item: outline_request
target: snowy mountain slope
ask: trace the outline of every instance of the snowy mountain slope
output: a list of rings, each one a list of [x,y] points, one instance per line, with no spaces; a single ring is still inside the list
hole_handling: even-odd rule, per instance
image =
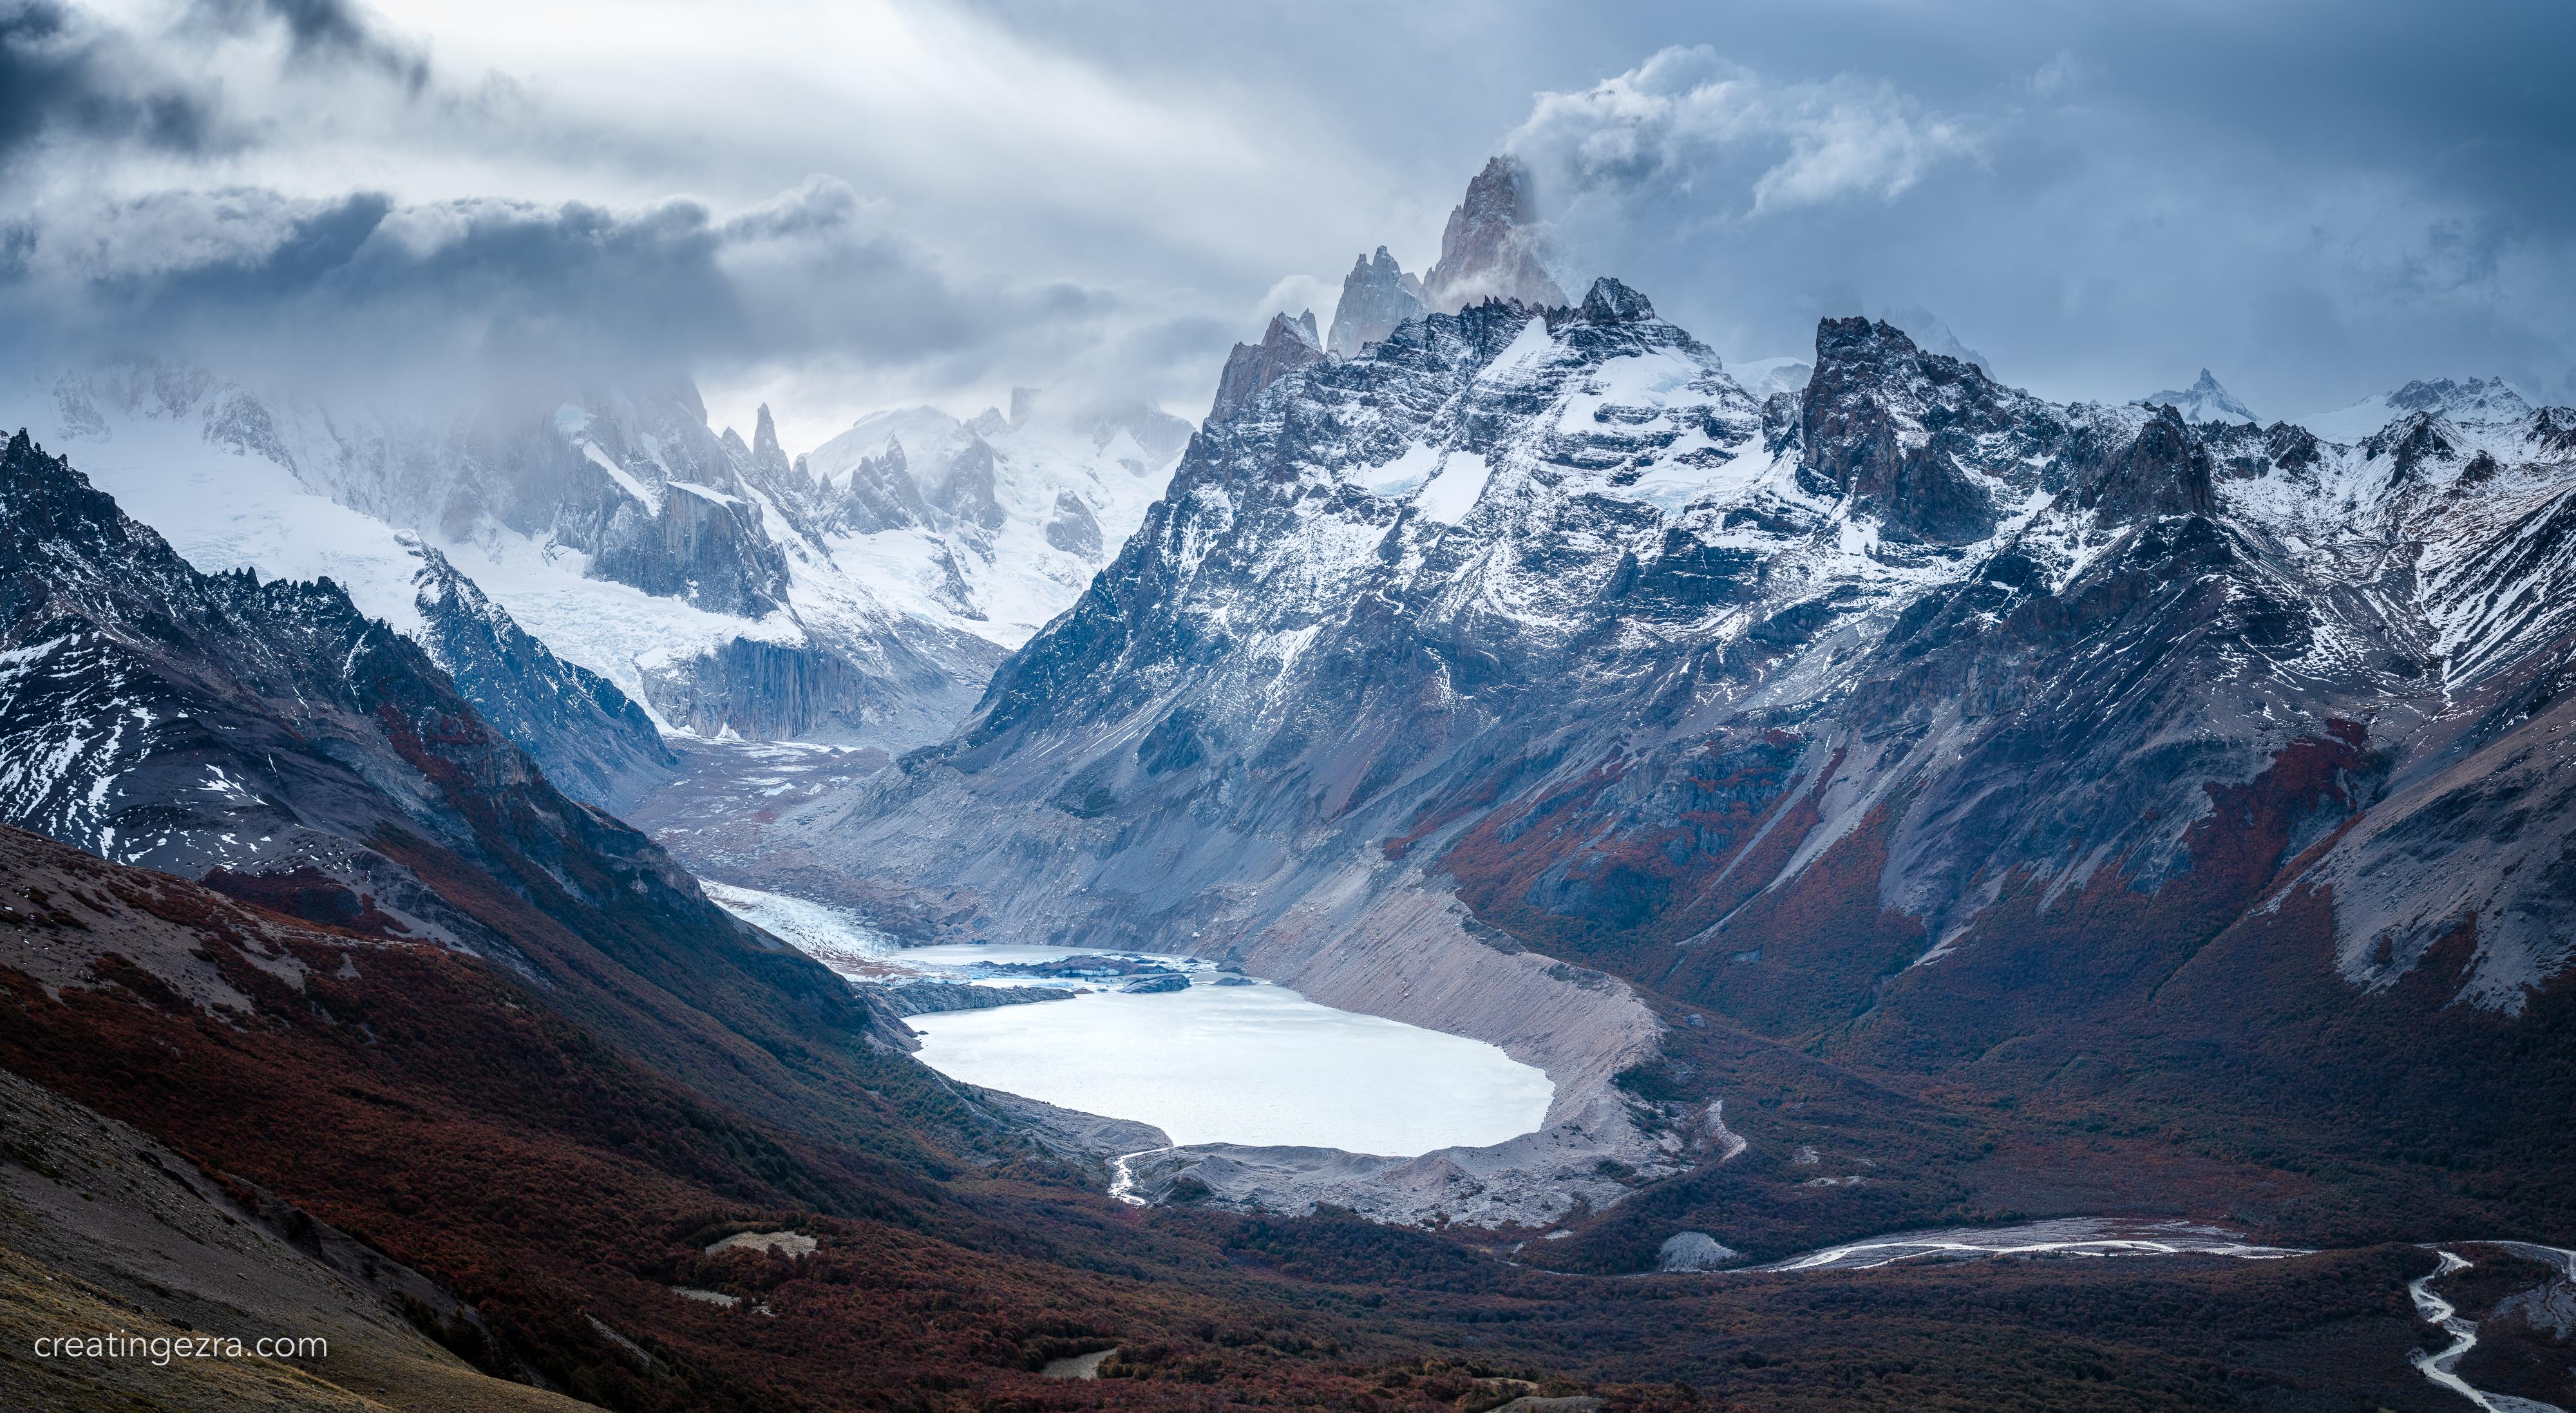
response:
[[[617,812],[670,781],[679,767],[650,716],[608,680],[556,657],[434,549],[421,545],[413,605],[421,621],[411,635],[492,726],[535,759],[551,781],[571,797]]]
[[[963,712],[1000,654],[1067,602],[1111,540],[1089,536],[1101,515],[1130,524],[1187,427],[1145,408],[1092,422],[1090,444],[1033,430],[1012,464],[1055,491],[1039,507],[989,508],[979,544],[854,545],[848,570],[835,557],[839,526],[808,473],[782,453],[764,415],[752,441],[709,431],[695,393],[683,384],[647,395],[581,388],[544,410],[405,417],[341,410],[258,394],[196,370],[130,362],[67,377],[22,398],[116,489],[210,567],[257,564],[267,573],[329,572],[350,582],[369,608],[408,630],[414,554],[393,531],[415,532],[562,658],[617,685],[667,729],[906,746],[934,737]],[[1005,625],[971,602],[955,607],[913,590],[924,565],[961,552],[990,581]],[[1017,517],[1036,517],[1032,536],[1003,535]]]
[[[2080,1043],[2140,1044],[2156,981],[2294,884],[2354,895],[2303,983],[2367,996],[2331,956],[2370,954],[2386,911],[2336,879],[2371,874],[2375,896],[2460,896],[2540,921],[2480,924],[2486,943],[2436,999],[2508,1015],[2565,970],[2565,926],[2495,881],[2570,847],[2576,817],[2492,815],[2497,848],[2368,843],[2390,790],[2498,789],[2501,757],[2431,769],[2464,696],[2523,679],[2563,641],[2567,413],[2461,425],[2422,412],[2349,446],[2285,425],[2195,426],[2173,410],[2047,403],[1867,320],[1826,320],[1801,393],[1758,399],[1633,292],[1604,280],[1574,309],[1488,303],[1404,324],[1366,356],[1297,367],[1203,432],[1140,530],[1077,605],[1005,664],[966,729],[878,784],[791,817],[779,858],[866,871],[970,929],[1106,937],[1234,955],[1334,1001],[1489,1038],[1549,1068],[1572,1107],[1635,1034],[1610,1000],[1543,1035],[1514,1029],[1496,995],[1550,996],[1499,958],[1551,952],[1779,1035],[1889,1057],[1973,1054],[2029,1032],[2028,1063]],[[1505,1163],[1478,1174],[1499,1210],[1538,1200]]]
[[[2456,422],[2512,421],[2533,410],[2520,393],[2500,378],[2415,380],[2390,393],[2362,400],[2339,409],[2299,419],[2300,425],[2331,441],[2354,443],[2411,413],[2432,413]]]
[[[1089,413],[1055,411],[1036,390],[1020,389],[1010,419],[990,411],[967,424],[927,406],[870,415],[801,459],[814,477],[810,503],[821,543],[844,575],[889,605],[952,631],[1013,649],[1071,604],[1158,497],[1193,429],[1183,420],[1142,405]]]
[[[264,456],[235,455],[210,442],[205,430],[244,405],[237,396],[199,397],[180,408],[206,417],[164,414],[111,421],[92,408],[88,425],[99,487],[149,505],[189,562],[208,573],[249,572],[271,579],[328,580],[348,591],[360,610],[416,640],[513,739],[557,774],[570,794],[607,807],[622,803],[666,777],[673,764],[648,719],[615,686],[555,657],[418,538],[303,489],[283,467]]]
[[[508,959],[512,949],[383,852],[395,839],[433,849],[472,851],[477,827],[451,787],[507,792],[528,787],[535,768],[472,715],[415,643],[360,614],[337,586],[194,571],[153,534],[20,432],[0,457],[0,755],[0,819],[112,860],[188,876],[293,875],[406,935]]]
[[[128,396],[111,398],[80,384],[58,401],[79,408],[77,449],[95,485],[137,508],[196,567],[209,573],[243,571],[293,580],[328,579],[346,589],[361,610],[423,643],[452,673],[459,670],[439,640],[455,636],[455,626],[434,633],[419,603],[432,550],[424,537],[333,501],[302,483],[272,437],[244,443],[227,439],[222,430],[258,404],[243,391],[168,369],[129,364],[103,381]],[[581,555],[496,532],[451,549],[518,610],[480,651],[510,655],[518,649],[501,641],[523,626],[558,652],[569,670],[592,672],[638,702],[650,701],[642,668],[677,655],[681,661],[762,627],[629,586],[581,576]],[[627,778],[636,767],[667,763],[657,744],[601,775],[568,770],[565,787],[600,804],[616,797],[609,778]],[[489,694],[475,697],[497,721],[525,722],[528,709]],[[521,740],[540,759],[570,759],[545,740]],[[502,685],[461,672],[470,696]],[[601,748],[621,734],[613,729],[598,745],[569,744],[571,754]],[[539,677],[560,677],[555,668],[539,666]]]

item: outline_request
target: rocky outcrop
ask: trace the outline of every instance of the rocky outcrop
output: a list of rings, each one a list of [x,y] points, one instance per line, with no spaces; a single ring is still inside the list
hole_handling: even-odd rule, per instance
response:
[[[2164,515],[2211,515],[2216,509],[2213,464],[2208,448],[2193,434],[2174,407],[2159,406],[2131,442],[2102,465],[2083,472],[2074,488],[2076,505],[2093,510],[2100,521],[2111,524]]]
[[[656,594],[684,599],[706,611],[756,619],[779,606],[786,592],[788,573],[784,555],[762,530],[758,507],[748,499],[695,482],[673,482],[662,491],[659,513],[622,505],[601,533],[592,566],[596,573]]]
[[[1570,301],[1545,268],[1544,249],[1530,174],[1515,158],[1495,157],[1478,173],[1444,227],[1440,257],[1423,280],[1425,302],[1436,312],[1454,312],[1491,297],[1535,308],[1561,307]]]
[[[1103,556],[1105,548],[1101,528],[1095,515],[1080,499],[1067,492],[1060,492],[1044,533],[1048,543],[1065,552],[1096,560]]]
[[[894,439],[880,455],[861,457],[845,479],[827,524],[862,535],[928,524],[934,514],[909,471],[908,461],[900,439]]]
[[[736,637],[699,656],[672,660],[646,671],[647,697],[666,720],[703,735],[736,734],[750,739],[868,743],[920,739],[972,708],[977,672],[988,673],[1004,654],[995,646],[957,634],[918,650],[902,636],[888,634],[867,645],[865,665],[851,661],[853,654],[811,644]]]
[[[1325,355],[1311,310],[1293,320],[1284,314],[1274,315],[1259,344],[1234,344],[1225,364],[1208,420],[1222,421],[1285,374],[1324,359]]]
[[[1353,358],[1380,341],[1401,324],[1429,312],[1423,282],[1401,269],[1383,245],[1372,256],[1360,256],[1346,277],[1325,344],[1326,350],[1335,357]]]
[[[1818,332],[1816,362],[1801,408],[1802,479],[1817,492],[1846,498],[1855,512],[1876,519],[1892,537],[1934,544],[1963,544],[1983,539],[1995,529],[2000,499],[2026,491],[2037,482],[2030,458],[2056,454],[2065,429],[2034,400],[1995,384],[1972,364],[1919,350],[1905,334],[1885,324],[1854,318],[1825,320]]]
[[[948,1013],[1074,999],[1073,991],[1042,987],[1019,987],[931,981],[914,981],[877,986],[873,988],[894,1015],[902,1017]]]
[[[932,507],[989,531],[1001,529],[1009,518],[997,499],[998,484],[995,455],[990,445],[978,437],[947,463],[937,481],[928,488],[927,497]]]

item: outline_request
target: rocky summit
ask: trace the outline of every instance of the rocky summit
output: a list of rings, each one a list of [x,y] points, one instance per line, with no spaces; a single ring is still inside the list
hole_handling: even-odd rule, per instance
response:
[[[1346,277],[1325,346],[1335,357],[1355,358],[1407,321],[1427,312],[1426,292],[1420,278],[1402,270],[1383,245],[1371,256],[1360,256]]]

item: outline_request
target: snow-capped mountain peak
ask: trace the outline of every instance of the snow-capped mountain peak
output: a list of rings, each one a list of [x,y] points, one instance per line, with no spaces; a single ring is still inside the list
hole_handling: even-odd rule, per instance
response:
[[[2457,423],[2504,423],[2530,415],[2532,405],[2502,377],[2488,378],[2414,380],[2387,394],[2366,398],[2336,410],[2302,419],[2300,423],[2323,438],[2342,443],[2357,442],[2410,413],[2429,413]]]
[[[2386,397],[2390,406],[2399,412],[2432,411],[2458,422],[2506,422],[2528,415],[2532,408],[2520,393],[2500,377],[2487,379],[2412,381]]]
[[[870,414],[802,458],[814,473],[818,541],[838,571],[887,604],[1007,648],[1016,646],[1072,602],[1157,496],[1192,432],[1188,423],[1146,403],[1059,407],[1035,389],[1014,389],[1012,414],[992,411],[964,421],[933,407],[919,406]],[[1290,336],[1299,347],[1315,348],[1311,318]]]
[[[2211,422],[2259,423],[2260,419],[2226,388],[2204,366],[2195,382],[2185,389],[2158,391],[2138,400],[2138,404],[2150,408],[2169,405],[2175,407],[2185,421],[2196,425]]]

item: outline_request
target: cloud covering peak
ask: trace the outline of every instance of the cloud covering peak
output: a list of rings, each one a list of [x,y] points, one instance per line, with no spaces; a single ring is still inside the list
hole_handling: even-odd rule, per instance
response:
[[[1506,140],[1510,151],[1545,170],[1568,203],[1669,185],[1720,186],[1743,195],[1745,217],[1857,197],[1896,198],[1938,163],[1972,157],[1977,149],[1965,120],[1928,113],[1886,79],[1770,80],[1704,46],[1663,48],[1640,65],[1581,91],[1539,93],[1528,117]]]
[[[1003,0],[748,0],[736,7],[633,5],[615,15],[477,0],[0,0],[0,315],[29,333],[5,358],[134,351],[344,377],[463,382],[558,364],[688,370],[729,421],[768,401],[790,442],[812,442],[868,409],[934,400],[968,413],[1018,386],[1203,407],[1227,350],[1283,307],[1328,306],[1354,256],[1385,245],[1404,269],[1429,271],[1464,182],[1497,153],[1519,159],[1563,290],[1614,274],[1733,359],[1805,354],[1820,317],[1922,307],[2042,393],[2119,400],[2204,364],[2228,368],[2253,406],[2337,406],[2418,378],[2500,369],[2542,397],[2575,398],[2576,102],[2548,59],[2576,42],[2576,15],[2540,0],[2463,0],[2463,6],[2063,7],[2018,0],[1932,7],[1874,0],[1724,11],[1668,0],[1608,11],[1545,0],[1500,18],[1463,0],[1216,9],[1158,0],[1054,8]]]

